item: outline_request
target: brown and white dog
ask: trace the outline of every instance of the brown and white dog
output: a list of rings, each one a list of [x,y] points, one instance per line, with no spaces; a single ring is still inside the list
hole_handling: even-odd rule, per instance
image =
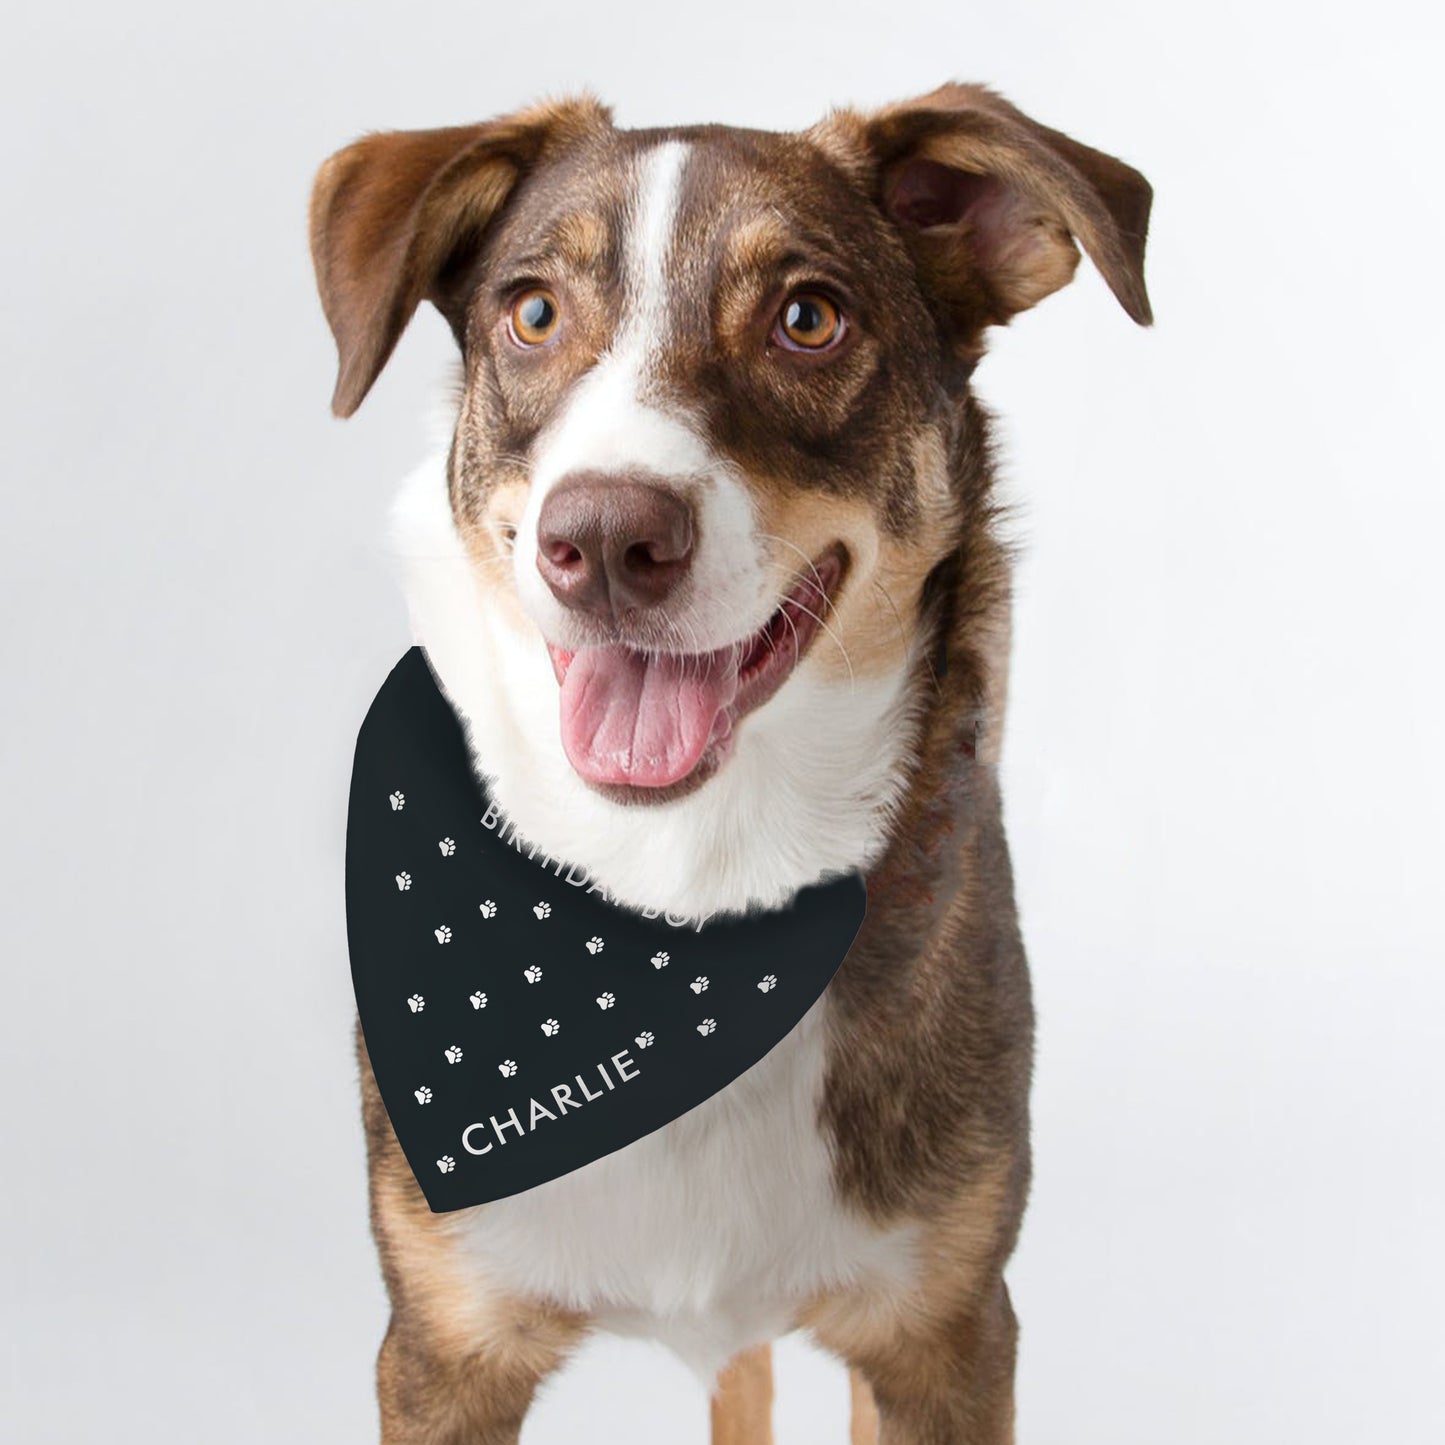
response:
[[[987,419],[968,386],[986,331],[1067,283],[1084,248],[1130,317],[1149,321],[1142,265],[1151,189],[1134,169],[1032,121],[985,88],[952,85],[870,115],[843,111],[798,135],[709,127],[625,131],[590,99],[551,104],[471,127],[367,136],[326,162],[314,187],[311,236],[322,301],[341,353],[335,412],[355,411],[423,298],[440,308],[461,347],[464,375],[450,449],[409,483],[397,513],[416,631],[470,734],[493,795],[524,838],[587,869],[617,901],[695,916],[776,904],[829,873],[864,870],[870,910],[853,949],[821,1001],[765,1060],[705,1104],[622,1151],[522,1195],[451,1215],[430,1214],[401,1154],[361,1049],[374,1230],[394,1311],[377,1367],[384,1442],[514,1442],[537,1385],[593,1327],[659,1338],[720,1386],[714,1400],[715,1441],[768,1442],[769,1340],[801,1326],[854,1369],[854,1440],[988,1444],[1012,1440],[1015,1324],[1003,1278],[1025,1203],[1032,1018],[996,782],[1008,639],[1009,569],[992,498]]]

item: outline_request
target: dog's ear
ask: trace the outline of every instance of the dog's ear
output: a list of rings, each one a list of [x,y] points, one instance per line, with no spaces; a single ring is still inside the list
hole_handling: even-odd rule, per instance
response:
[[[925,96],[864,116],[846,112],[832,116],[813,132],[830,150],[842,143],[854,158],[863,151],[877,201],[902,233],[926,287],[952,314],[963,341],[974,340],[985,325],[1002,323],[1069,282],[1078,263],[1077,239],[1130,317],[1144,326],[1153,321],[1142,269],[1152,190],[1143,176],[1126,164],[1039,124],[984,87],[949,84]]]
[[[339,416],[351,416],[371,388],[420,302],[430,298],[462,338],[466,297],[459,291],[486,233],[518,181],[551,148],[609,124],[608,112],[589,98],[545,105],[477,125],[432,130],[371,134],[334,155],[319,169],[309,207],[311,248],[323,308],[338,346],[339,374],[331,408]]]

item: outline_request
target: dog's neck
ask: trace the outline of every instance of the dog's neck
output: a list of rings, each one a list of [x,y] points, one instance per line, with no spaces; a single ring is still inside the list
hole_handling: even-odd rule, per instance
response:
[[[597,795],[576,777],[558,738],[556,685],[544,647],[484,596],[459,538],[448,501],[445,459],[435,458],[412,475],[399,497],[393,519],[415,634],[468,731],[473,753],[493,799],[527,845],[581,867],[619,903],[699,917],[783,904],[801,888],[842,871],[867,868],[882,855],[905,799],[920,778],[919,742],[946,695],[938,680],[932,636],[888,677],[829,684],[800,671],[749,725],[728,765],[695,794],[656,806],[623,806]],[[946,680],[946,694],[955,698],[971,683],[955,669]],[[995,652],[1003,656],[1008,640],[999,632]]]

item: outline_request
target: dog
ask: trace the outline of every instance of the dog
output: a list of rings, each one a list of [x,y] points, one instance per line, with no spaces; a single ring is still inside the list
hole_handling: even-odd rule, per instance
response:
[[[696,917],[776,907],[819,879],[857,868],[867,879],[868,917],[825,995],[772,1053],[707,1102],[631,1146],[522,1195],[434,1216],[402,1158],[358,1036],[373,1226],[393,1311],[377,1363],[385,1445],[515,1442],[537,1386],[593,1328],[662,1340],[711,1381],[714,1442],[769,1442],[770,1340],[801,1328],[851,1367],[854,1442],[996,1445],[1013,1439],[1016,1324],[1004,1279],[1028,1191],[1032,1010],[996,783],[1009,647],[1010,561],[993,486],[988,418],[969,385],[987,333],[1069,282],[1083,249],[1132,320],[1151,322],[1142,264],[1152,190],[1137,170],[1031,120],[988,88],[953,84],[874,112],[836,111],[806,132],[783,134],[715,126],[626,131],[591,97],[556,101],[473,126],[366,136],[326,161],[313,186],[310,235],[321,300],[340,355],[333,411],[355,412],[423,299],[439,308],[459,344],[462,372],[449,448],[406,485],[395,515],[414,626],[497,801],[522,838],[587,870],[618,902]]]

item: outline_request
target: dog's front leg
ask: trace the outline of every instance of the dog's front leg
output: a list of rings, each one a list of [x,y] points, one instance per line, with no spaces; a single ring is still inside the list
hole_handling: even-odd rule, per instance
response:
[[[522,1424],[539,1383],[562,1360],[565,1350],[543,1347],[523,1326],[516,1350],[486,1346],[466,1352],[438,1348],[438,1341],[393,1315],[377,1361],[377,1379],[382,1445],[517,1445]]]
[[[460,1216],[431,1213],[403,1156],[378,1091],[359,1027],[357,1043],[371,1180],[372,1222],[393,1313],[376,1364],[383,1445],[516,1445],[524,1418],[537,1388],[585,1335],[587,1320],[548,1301],[521,1297],[494,1287],[458,1242]]]
[[[877,1333],[850,1328],[846,1335],[833,1334],[825,1327],[815,1329],[820,1341],[843,1354],[867,1389],[854,1388],[854,1445],[874,1445],[869,1394],[876,1409],[876,1445],[1014,1445],[1013,1381],[1017,1330],[1003,1280],[997,1278],[988,1289],[945,1317],[934,1316],[910,1329],[880,1318]]]

